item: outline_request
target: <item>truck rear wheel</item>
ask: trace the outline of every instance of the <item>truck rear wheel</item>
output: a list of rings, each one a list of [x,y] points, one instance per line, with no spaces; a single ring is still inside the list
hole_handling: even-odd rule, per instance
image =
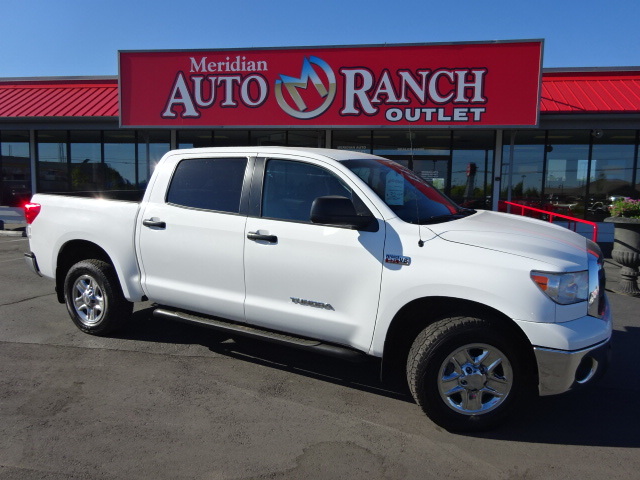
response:
[[[67,309],[73,321],[80,330],[93,335],[106,335],[115,331],[123,325],[131,316],[133,304],[125,299],[113,266],[101,260],[90,259],[79,262],[72,266],[66,276],[64,286],[64,295]]]
[[[416,337],[409,354],[407,364],[407,379],[414,398],[428,416],[437,424],[450,431],[478,431],[493,427],[501,422],[517,407],[523,404],[527,396],[529,381],[525,377],[524,359],[517,351],[517,344],[495,325],[484,319],[469,317],[454,317],[438,321],[428,326]]]

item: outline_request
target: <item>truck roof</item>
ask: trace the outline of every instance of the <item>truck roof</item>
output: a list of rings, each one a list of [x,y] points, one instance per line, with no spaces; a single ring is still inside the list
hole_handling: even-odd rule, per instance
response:
[[[175,154],[196,154],[200,155],[208,153],[238,153],[258,155],[266,155],[285,154],[306,156],[319,158],[319,157],[332,159],[338,161],[353,159],[362,159],[366,158],[370,159],[381,158],[374,155],[357,151],[333,149],[277,146],[255,146],[251,147],[210,147],[174,150],[170,153]]]

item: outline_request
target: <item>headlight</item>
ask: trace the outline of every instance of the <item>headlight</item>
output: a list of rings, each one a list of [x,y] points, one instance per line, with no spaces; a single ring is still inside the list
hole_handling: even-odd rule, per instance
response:
[[[550,273],[546,272],[532,271],[531,278],[541,290],[556,303],[564,305],[572,304],[582,302],[588,300],[589,290],[589,278],[588,271],[573,272],[565,273]]]

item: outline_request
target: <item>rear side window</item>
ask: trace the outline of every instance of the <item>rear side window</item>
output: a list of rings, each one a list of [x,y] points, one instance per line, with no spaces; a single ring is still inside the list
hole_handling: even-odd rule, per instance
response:
[[[186,207],[233,213],[239,213],[241,193],[247,162],[247,158],[206,158],[202,159],[189,159],[181,161],[177,167],[170,185],[167,197],[167,202],[173,204]]]

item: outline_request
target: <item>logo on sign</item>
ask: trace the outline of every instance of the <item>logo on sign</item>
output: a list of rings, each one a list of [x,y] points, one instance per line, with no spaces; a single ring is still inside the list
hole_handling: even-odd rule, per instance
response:
[[[286,113],[295,118],[302,119],[309,119],[314,118],[322,114],[331,106],[336,94],[336,80],[332,68],[323,60],[314,56],[304,58],[301,74],[298,78],[281,74],[275,83],[275,93],[278,104]],[[310,110],[307,103],[318,104],[318,98],[322,101],[320,105]],[[324,81],[314,67],[318,68],[326,77]],[[301,90],[305,93],[303,98]]]

